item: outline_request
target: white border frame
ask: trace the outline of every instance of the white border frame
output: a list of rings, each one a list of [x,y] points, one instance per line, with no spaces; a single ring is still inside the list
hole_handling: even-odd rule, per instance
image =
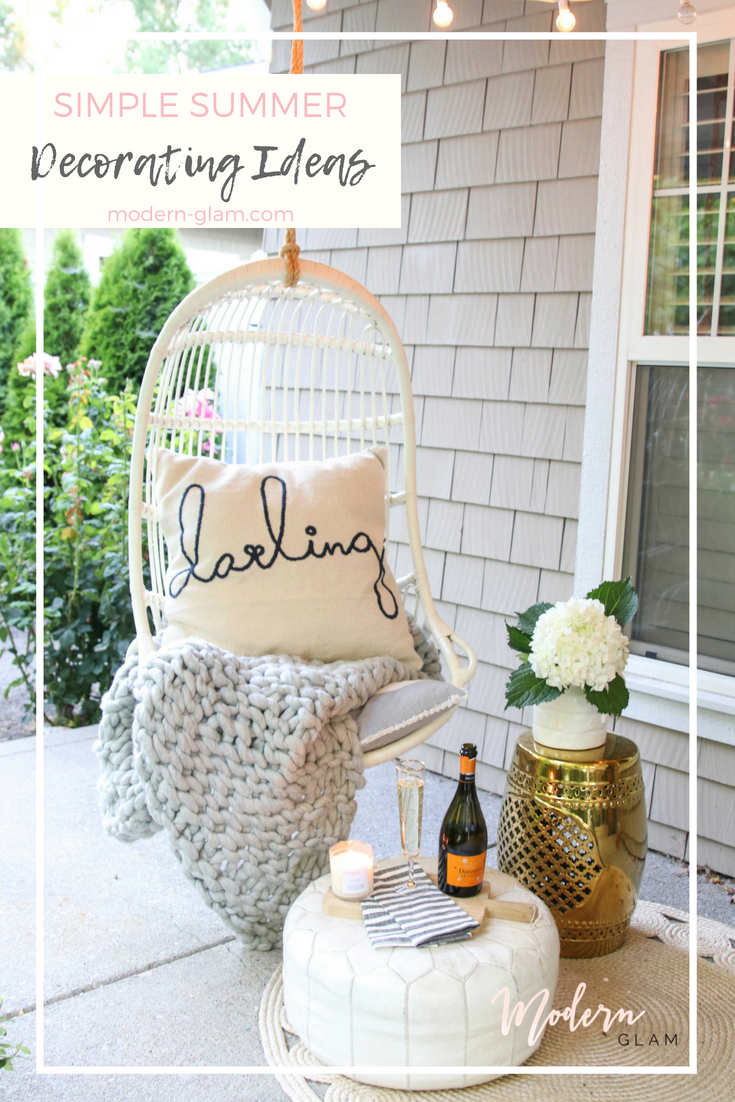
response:
[[[37,775],[36,802],[37,820],[36,855],[36,1073],[47,1075],[287,1075],[309,1075],[292,1067],[252,1066],[51,1066],[44,1063],[44,801],[44,741],[43,708],[39,708],[36,719],[37,742],[36,753]],[[472,1067],[470,1075],[634,1075],[639,1076],[696,1075],[698,1063],[697,1026],[697,881],[694,875],[689,882],[689,1064],[685,1066],[502,1066]],[[195,33],[140,33],[127,36],[129,40],[199,41],[308,40],[431,41],[438,37],[469,41],[498,40],[560,40],[557,32],[424,32],[374,32],[260,32],[251,34]],[[656,31],[575,32],[574,39],[636,44],[661,40],[690,45],[690,154],[696,158],[696,32],[677,31],[664,35]],[[36,256],[38,277],[37,292],[37,356],[43,353],[43,184],[37,184]],[[456,1074],[460,1067],[361,1066],[329,1068],[336,1074]],[[42,427],[43,373],[37,373],[37,471],[36,476],[37,516],[43,517],[43,431]],[[40,531],[37,547],[37,614],[38,638],[43,639],[43,535]],[[697,808],[695,726],[690,739],[690,821],[696,824]],[[40,62],[36,71],[37,141],[42,142],[43,66]],[[696,326],[689,341],[690,370],[696,381]],[[43,661],[39,655],[36,682],[39,702],[43,700]],[[690,292],[694,289],[694,306],[690,306],[690,328],[696,312],[696,274],[693,262]],[[696,220],[690,218],[691,231],[690,246],[696,259]],[[695,691],[690,692],[690,707],[696,724]],[[696,868],[696,828],[690,858]],[[690,193],[690,204],[696,203],[694,186]],[[595,233],[600,231],[600,208]],[[598,573],[592,584],[598,584],[602,575]],[[601,265],[595,260],[595,277]],[[100,36],[89,36],[90,43]]]

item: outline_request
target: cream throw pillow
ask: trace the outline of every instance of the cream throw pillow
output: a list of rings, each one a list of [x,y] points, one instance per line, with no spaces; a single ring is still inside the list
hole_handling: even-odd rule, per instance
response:
[[[163,449],[159,452],[156,486],[160,524],[168,549],[163,643],[194,636],[240,655],[288,654],[327,662],[389,655],[415,668],[421,668],[391,569],[384,563],[385,493],[384,449],[379,448],[321,462],[312,461],[252,466],[226,464],[210,458],[188,457]]]

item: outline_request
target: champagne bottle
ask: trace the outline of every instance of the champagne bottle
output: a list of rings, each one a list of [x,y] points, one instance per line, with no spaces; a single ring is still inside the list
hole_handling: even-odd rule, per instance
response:
[[[462,745],[460,753],[460,774],[458,787],[442,823],[439,844],[438,873],[438,886],[445,893],[451,896],[466,898],[479,894],[483,884],[487,846],[487,829],[475,785],[476,745],[467,743]]]

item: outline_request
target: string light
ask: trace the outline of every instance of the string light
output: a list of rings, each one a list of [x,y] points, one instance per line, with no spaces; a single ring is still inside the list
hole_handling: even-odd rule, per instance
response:
[[[697,12],[694,6],[687,0],[682,1],[678,13],[678,18],[681,23],[687,25],[693,22],[697,17]]]
[[[307,4],[309,8],[315,11],[319,11],[323,9],[327,4],[327,0],[307,0]]]
[[[559,13],[556,20],[556,27],[561,32],[572,32],[576,24],[576,19],[573,13],[569,8],[568,4],[568,0],[558,0]]]
[[[433,13],[433,20],[436,26],[442,28],[448,27],[451,23],[453,19],[453,12],[446,0],[437,0],[436,8]]]

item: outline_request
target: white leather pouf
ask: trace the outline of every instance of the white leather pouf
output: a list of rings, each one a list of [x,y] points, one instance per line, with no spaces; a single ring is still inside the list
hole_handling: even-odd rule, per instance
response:
[[[490,918],[470,939],[432,948],[372,949],[362,921],[324,915],[321,904],[331,881],[327,875],[311,884],[290,908],[284,928],[283,986],[286,1017],[304,1044],[323,1063],[330,1066],[458,1066],[456,1075],[359,1073],[352,1078],[372,1085],[413,1090],[457,1088],[484,1083],[496,1076],[459,1070],[479,1066],[519,1066],[538,1048],[541,1038],[529,1045],[529,1033],[540,999],[535,1000],[519,1027],[513,1024],[505,1037],[502,1032],[504,997],[491,1001],[504,988],[508,988],[511,1013],[519,1000],[526,1003],[546,987],[550,993],[544,1016],[551,1012],[559,965],[559,938],[550,911],[538,898],[518,884],[492,898],[536,904],[539,915],[532,924]]]

